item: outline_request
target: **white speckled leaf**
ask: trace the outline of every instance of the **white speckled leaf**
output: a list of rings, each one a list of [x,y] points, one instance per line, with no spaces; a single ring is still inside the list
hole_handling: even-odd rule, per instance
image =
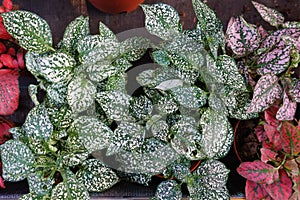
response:
[[[39,102],[37,96],[38,90],[37,92],[38,86],[39,85],[30,84],[28,87],[28,93],[30,97],[32,102],[33,102],[35,106],[39,105]]]
[[[126,74],[116,74],[118,75],[110,76],[108,79],[105,85],[105,90],[108,91],[118,90],[124,92],[124,93],[126,92],[127,76]]]
[[[80,141],[90,153],[94,151],[99,150],[106,148],[110,145],[110,139],[113,134],[112,130],[107,126],[95,117],[85,116],[80,116],[80,117],[76,119],[73,123],[78,133],[79,139]]]
[[[43,177],[43,173],[41,172],[34,172],[36,173],[31,173],[27,178],[28,183],[30,192],[32,192],[35,194],[41,195],[42,196],[47,194],[50,192],[55,181],[54,180],[52,177],[48,177],[48,178]]]
[[[175,99],[179,104],[179,105],[184,107],[187,108],[196,109],[205,105],[207,100],[207,97],[206,92],[197,87],[177,87],[170,90]]]
[[[128,122],[121,122],[115,130],[114,133],[111,138],[111,143],[109,148],[108,149],[106,154],[110,156],[111,155],[118,153],[123,150],[127,150],[129,151],[139,147],[143,144],[145,136],[145,128],[142,126],[136,123]]]
[[[76,63],[75,59],[69,55],[65,53],[58,52],[48,55],[39,57],[37,60],[40,66],[40,75],[41,75],[47,80],[54,83],[69,80],[72,76],[72,70]]]
[[[104,40],[107,39],[111,39],[117,41],[118,41],[117,37],[116,36],[105,24],[100,21],[99,24],[99,33],[100,37],[104,39]]]
[[[4,24],[8,33],[18,40],[19,45],[25,49],[31,51],[39,53],[43,53],[49,51],[52,47],[52,37],[50,28],[46,21],[35,14],[30,12],[26,11],[17,10],[17,11],[6,12],[1,14]]]
[[[27,52],[25,55],[26,69],[32,74],[38,79],[40,78],[37,78],[41,73],[41,69],[40,64],[37,60],[38,60],[39,54],[37,53],[31,52]]]
[[[252,3],[263,19],[271,25],[277,27],[283,23],[284,21],[284,17],[281,13],[276,10],[269,8],[265,6],[264,5],[254,1],[252,1]]]
[[[300,81],[296,79],[293,79],[293,85],[289,92],[290,95],[293,99],[295,101],[298,103],[300,103]]]
[[[109,119],[113,119],[119,121],[121,121],[129,118],[129,114],[130,96],[120,91],[112,91],[110,92],[101,92],[97,94],[97,98],[96,99],[99,103],[107,115]]]
[[[0,150],[1,150],[1,154],[3,173],[2,175],[5,180],[14,182],[23,180],[24,179],[28,176],[32,169],[34,162],[34,156],[31,151],[26,145],[21,142],[17,140],[8,140],[8,141],[1,145]]]
[[[77,46],[77,50],[81,56],[88,54],[89,51],[101,45],[102,42],[103,44],[103,38],[99,35],[88,35],[86,36],[80,40],[78,42]]]
[[[53,126],[50,120],[47,110],[44,105],[40,104],[32,109],[28,114],[24,123],[22,127],[22,129],[26,134],[29,137],[31,137],[36,140],[43,140],[43,139],[47,140],[50,136],[51,135],[53,130]]]
[[[89,17],[86,17],[80,16],[76,18],[66,27],[62,40],[60,43],[60,48],[66,50],[71,53],[74,53],[77,48],[77,44],[82,38],[86,36],[90,33],[89,28]]]
[[[136,78],[137,82],[142,86],[144,86],[149,85],[154,83],[154,78],[153,78],[155,70],[146,70],[138,74],[138,76]]]
[[[165,91],[173,88],[175,88],[181,86],[183,86],[183,81],[180,79],[170,79],[172,80],[167,80],[162,82],[154,88],[157,89]]]
[[[142,95],[138,97],[132,97],[130,101],[130,108],[129,106],[131,116],[132,116],[138,121],[145,121],[149,119],[151,114],[153,110],[153,105],[150,99],[143,95]]]
[[[97,92],[96,87],[96,86],[83,75],[80,75],[72,79],[68,86],[67,97],[68,102],[73,112],[79,113],[86,110],[93,104],[96,92]]]
[[[254,92],[252,100],[250,106],[247,111],[247,112],[251,113],[252,112],[261,112],[268,108],[271,105],[278,99],[282,98],[282,89],[278,82],[278,78],[275,75],[269,74],[262,76],[258,81],[254,89]]]
[[[230,195],[228,189],[225,187],[212,190],[208,189],[204,187],[200,187],[197,193],[194,194],[189,197],[188,200],[217,200],[228,200],[230,199]]]
[[[50,103],[59,107],[67,104],[67,84],[63,82],[57,82],[59,83],[54,83],[48,86],[46,92],[47,90],[47,99]]]
[[[180,25],[180,19],[179,15],[175,9],[169,5],[161,3],[155,3],[157,4],[149,5],[143,4],[141,6],[145,14],[145,26],[148,31],[152,34],[157,36],[165,40],[173,39],[172,38],[173,36],[179,34],[181,28]]]
[[[117,68],[119,72],[123,73],[131,67],[133,66],[131,62],[129,62],[126,58],[122,57],[120,58],[119,58],[112,63],[112,65],[116,67]]]
[[[93,192],[101,192],[106,190],[110,188],[118,182],[119,182],[119,179],[115,172],[111,169],[105,166],[101,161],[94,159],[90,159],[83,162],[80,170],[76,173],[76,177],[77,177],[79,182],[80,182],[86,187],[88,191]]]
[[[290,100],[286,92],[284,92],[283,99],[283,103],[281,107],[279,109],[276,114],[276,119],[283,121],[284,120],[293,120],[296,112],[297,104],[297,103]]]
[[[54,187],[51,193],[51,199],[62,200],[70,199],[75,200],[90,200],[89,194],[88,191],[84,185],[79,182],[79,181],[72,177],[67,177],[67,180],[65,180]]]
[[[142,37],[135,36],[127,39],[120,44],[120,53],[122,54],[124,58],[130,61],[134,61],[138,60],[144,55],[146,51],[150,46],[150,40],[146,38]]]
[[[201,141],[202,151],[206,156],[208,158],[218,159],[225,156],[231,146],[230,144],[233,140],[233,132],[231,128],[229,130],[230,124],[230,123],[225,115],[221,113],[218,113],[213,110],[209,108],[202,115],[200,119],[199,123],[202,128],[202,139]]]
[[[23,195],[18,198],[18,200],[38,200],[42,197],[38,195],[33,192],[30,192],[30,193]]]
[[[257,61],[257,68],[258,66],[257,73],[260,75],[264,75],[272,73],[273,74],[279,74],[286,70],[289,67],[290,63],[290,58],[291,46],[278,46],[278,47],[268,52],[261,55]]]
[[[88,76],[92,81],[98,82],[102,81],[107,78],[117,73],[118,71],[118,69],[109,62],[107,61],[102,61],[104,62],[99,62],[92,64],[88,65],[86,69]]]
[[[157,188],[155,194],[155,198],[158,200],[167,200],[165,199],[172,200],[180,200],[182,199],[182,195],[181,188],[178,183],[174,180],[168,180],[160,183]]]

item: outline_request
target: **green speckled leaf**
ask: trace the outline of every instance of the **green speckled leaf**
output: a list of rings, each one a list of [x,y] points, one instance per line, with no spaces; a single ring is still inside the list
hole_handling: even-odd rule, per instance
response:
[[[40,196],[32,192],[27,194],[26,194],[19,197],[18,200],[39,200],[43,197],[41,196]]]
[[[101,45],[102,42],[103,44],[103,38],[99,35],[88,35],[86,36],[80,40],[78,42],[77,46],[77,50],[81,56],[88,54],[89,51]]]
[[[77,112],[78,113],[86,110],[93,104],[96,92],[97,92],[96,87],[96,86],[83,75],[80,75],[76,77],[68,84],[67,98],[68,102],[73,112]]]
[[[233,133],[232,128],[228,128],[230,127],[230,123],[227,118],[226,115],[219,113],[216,112],[210,108],[209,107],[202,115],[199,122],[202,129],[202,137],[201,144],[203,153],[205,154],[207,158],[211,158],[216,159],[223,157],[224,157],[230,148],[231,145],[227,145],[230,144],[233,140]],[[220,155],[220,152],[224,152],[222,153]]]
[[[129,69],[129,68],[133,66],[127,59],[122,57],[123,58],[119,58],[112,63],[113,67],[114,65],[118,70],[118,71],[122,73]]]
[[[28,87],[28,93],[30,97],[32,102],[33,102],[35,106],[39,105],[39,102],[37,97],[38,89],[38,85],[30,84]]]
[[[73,121],[73,114],[69,107],[65,106],[58,107],[54,106],[53,107],[49,107],[47,108],[48,114],[50,118],[51,123],[55,126],[56,131],[58,130],[65,131],[70,126]]]
[[[120,52],[123,56],[123,57],[129,61],[134,61],[138,60],[144,55],[146,51],[150,46],[150,40],[146,38],[142,37],[138,37],[136,36],[127,39],[120,44]]]
[[[104,23],[100,22],[99,23],[99,33],[100,37],[104,39],[104,40],[107,39],[111,39],[117,41],[118,41],[118,40],[116,36]]]
[[[154,79],[153,78],[155,70],[146,70],[138,74],[138,76],[136,78],[137,82],[142,86],[144,86],[149,85],[154,83]]]
[[[34,192],[32,193],[42,196],[47,194],[50,193],[51,190],[54,183],[54,179],[49,177],[47,178],[43,177],[43,173],[41,172],[34,172],[36,173],[31,173],[27,178],[28,183],[30,191],[30,192]]]
[[[136,97],[132,97],[131,101],[130,102],[129,110],[131,115],[138,121],[144,121],[150,118],[151,112],[152,114],[153,106],[151,100],[147,98],[147,97],[143,95],[143,96]]]
[[[179,107],[174,99],[169,95],[167,96],[161,96],[156,103],[155,105],[154,103],[154,108],[161,114],[169,114],[174,112],[179,109]]]
[[[173,36],[178,34],[181,30],[180,23],[180,19],[179,15],[175,9],[169,5],[161,3],[156,3],[158,4],[148,5],[144,5],[146,4],[141,5],[146,17],[145,18],[145,26],[148,31],[152,34],[157,36],[165,40],[173,39],[172,38]]]
[[[168,199],[169,200],[181,200],[182,198],[182,194],[180,185],[174,180],[168,180],[160,183],[157,188],[155,194],[155,198],[158,200],[164,200]]]
[[[126,77],[127,78],[126,74],[116,74],[118,75],[110,76],[108,79],[105,85],[105,90],[108,91],[112,91],[116,90],[121,91],[125,93],[126,91],[126,85],[127,81]]]
[[[71,78],[72,76],[72,70],[76,63],[75,59],[66,53],[57,52],[52,54],[40,57],[37,60],[40,66],[40,75],[50,82],[55,82],[53,83],[65,81]]]
[[[145,136],[145,128],[142,126],[135,123],[129,122],[121,122],[115,130],[114,133],[111,138],[111,142],[110,146],[107,151],[106,155],[112,155],[118,153],[123,150],[127,150],[129,151],[139,147],[143,144]]]
[[[152,51],[151,57],[152,55],[152,59],[155,60],[153,61],[160,65],[164,67],[165,67],[169,66],[171,62],[170,61],[168,54],[163,50],[157,50],[153,52]]]
[[[28,113],[28,114],[24,123],[22,127],[22,129],[26,134],[27,136],[31,137],[36,140],[43,140],[43,139],[47,140],[50,136],[51,135],[53,130],[53,126],[50,120],[47,110],[44,106],[45,105],[40,105],[35,107]]]
[[[130,96],[122,92],[118,91],[113,91],[109,92],[101,92],[97,94],[97,96],[96,100],[97,100],[108,117],[110,119],[118,120],[119,121],[124,120],[129,118],[129,114]]]
[[[90,153],[94,151],[99,150],[106,148],[110,145],[110,139],[113,134],[113,133],[110,128],[103,123],[101,121],[94,117],[85,116],[81,116],[74,121],[73,126],[75,126],[76,130],[78,133],[79,139],[80,141]]]
[[[177,87],[170,90],[175,99],[179,104],[181,106],[186,107],[184,108],[196,109],[205,105],[206,103],[207,97],[206,92],[197,87]]]
[[[66,50],[71,53],[75,53],[75,51],[77,48],[78,41],[79,41],[83,38],[90,33],[89,28],[89,17],[86,17],[80,16],[76,18],[67,26],[67,27],[65,30],[62,41],[60,43],[60,48]]]
[[[20,46],[27,50],[39,53],[43,53],[49,51],[52,47],[52,37],[50,28],[46,21],[35,14],[30,12],[26,11],[17,10],[17,11],[6,12],[1,14],[6,29],[10,35],[17,39]]]
[[[62,200],[68,199],[77,200],[90,200],[89,194],[88,191],[84,185],[79,182],[75,178],[67,176],[67,180],[65,180],[54,187],[51,194],[51,199]]]
[[[48,86],[46,90],[47,92],[46,97],[47,95],[47,100],[52,104],[59,107],[59,106],[66,105],[67,103],[67,84],[63,82],[57,82],[59,83],[54,83]]]
[[[98,82],[102,81],[107,78],[117,73],[118,69],[115,66],[111,65],[111,63],[107,61],[102,61],[104,62],[99,62],[92,64],[88,65],[86,69],[87,74],[91,81]]]
[[[39,54],[32,52],[27,52],[25,55],[26,69],[32,74],[39,80],[39,78],[37,78],[41,73],[41,69],[40,64],[37,60],[38,60]]]
[[[15,181],[20,181],[26,178],[32,170],[32,169],[34,162],[34,156],[28,147],[26,146],[21,142],[17,140],[8,140],[8,141],[1,145],[0,149],[1,151],[1,157],[3,166],[3,173],[2,175],[5,180],[10,181],[17,182]]]
[[[213,190],[208,189],[204,187],[201,187],[197,193],[193,194],[189,197],[188,196],[188,200],[223,200],[228,200],[230,199],[230,195],[228,189],[226,187],[220,188]]]
[[[80,182],[86,187],[88,191],[93,192],[101,192],[106,190],[110,188],[118,182],[119,182],[119,178],[118,177],[113,170],[105,166],[102,162],[95,159],[89,159],[82,163],[81,169],[76,173],[79,182]]]

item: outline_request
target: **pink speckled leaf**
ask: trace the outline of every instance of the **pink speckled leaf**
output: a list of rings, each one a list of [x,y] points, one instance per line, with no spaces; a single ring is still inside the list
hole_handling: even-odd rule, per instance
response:
[[[265,163],[267,163],[269,161],[276,160],[277,154],[277,153],[269,149],[263,148],[260,149],[261,153],[261,161]]]
[[[292,177],[293,184],[293,188],[294,192],[290,198],[289,200],[299,200],[300,198],[300,175],[297,175]],[[299,168],[298,169],[299,171]]]
[[[19,98],[20,94],[18,82],[18,72],[14,70],[6,69],[1,69],[0,72],[0,115],[9,115],[13,113],[18,107],[19,103]]]
[[[282,121],[285,120],[293,120],[296,112],[297,104],[296,102],[291,101],[286,93],[287,92],[284,92],[283,103],[283,104],[279,109],[276,115],[276,117],[277,119]]]
[[[288,171],[290,177],[295,177],[300,175],[300,173],[299,169],[298,164],[295,159],[291,159],[293,160],[287,160],[284,164],[284,168],[288,170],[285,171]]]
[[[286,70],[288,68],[290,61],[290,55],[291,47],[289,44],[288,46],[284,46],[273,49],[273,50],[263,54],[259,57],[258,62],[257,60],[258,66],[257,73],[260,75],[264,75],[270,73],[275,74],[279,74]]]
[[[247,180],[246,183],[245,189],[246,199],[253,200],[271,200],[271,198],[263,187],[264,186],[249,180]]]
[[[225,40],[227,45],[232,51],[234,53],[235,57],[242,57],[252,52],[258,48],[259,46],[260,40],[260,36],[255,26],[251,24],[248,24],[242,17],[239,17],[235,18],[231,18],[227,28]]]
[[[293,79],[293,85],[291,89],[289,91],[290,96],[292,97],[294,101],[300,103],[300,81],[296,79]]]
[[[264,124],[265,135],[266,134],[268,138],[268,142],[267,144],[264,140],[263,144],[265,142],[267,146],[268,147],[274,150],[274,151],[278,151],[282,149],[282,145],[281,136],[280,132],[277,130],[277,126],[273,126],[269,124]],[[263,147],[266,148],[266,146]]]
[[[279,106],[278,105],[274,105],[272,106],[266,110],[265,110],[264,114],[264,118],[267,123],[273,126],[278,126],[279,123],[277,119],[276,118],[276,113],[278,112],[279,108]]]
[[[264,5],[261,4],[254,1],[252,1],[252,3],[259,13],[263,19],[271,25],[274,26],[278,27],[279,25],[283,24],[284,20],[284,18],[282,14],[276,10],[269,8]]]
[[[278,82],[278,78],[275,75],[269,74],[262,76],[258,81],[255,87],[254,92],[253,98],[247,112],[251,113],[254,112],[259,112],[263,111],[273,104],[276,100],[281,98],[282,94],[282,89]]]
[[[252,162],[245,162],[241,163],[239,167],[237,168],[237,172],[242,176],[247,179],[254,182],[264,184],[271,184],[275,182],[275,181],[279,179],[279,176],[278,169],[275,168],[271,165],[265,163],[261,161],[256,160]]]
[[[283,150],[287,153],[293,155],[298,155],[296,154],[300,153],[300,130],[295,126],[289,122],[285,121],[283,122],[282,123],[281,129],[282,140],[281,138],[282,146]]]
[[[292,193],[292,182],[284,170],[279,170],[280,179],[276,181],[272,184],[265,184],[264,187],[269,195],[274,199],[279,200],[288,200]]]

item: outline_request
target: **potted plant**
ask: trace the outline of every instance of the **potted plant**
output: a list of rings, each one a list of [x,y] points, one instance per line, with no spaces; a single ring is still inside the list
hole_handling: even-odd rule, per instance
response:
[[[247,179],[245,191],[247,199],[272,199],[276,200],[283,199],[299,199],[299,165],[300,129],[297,121],[282,121],[275,119],[278,112],[278,106],[272,107],[265,111],[265,120],[261,122],[256,130],[256,134],[261,144],[260,155],[260,160],[256,160],[251,162],[243,162],[237,169],[238,173]]]
[[[116,14],[124,12],[131,12],[138,8],[139,4],[143,3],[145,1],[143,0],[129,0],[131,1],[125,0],[89,0],[89,1],[93,6],[102,11],[108,13],[112,14]]]
[[[113,186],[122,178],[140,183],[147,183],[154,174],[162,173],[167,177],[175,177],[179,181],[169,180],[160,183],[155,194],[156,199],[181,199],[180,185],[186,184],[191,199],[229,199],[226,183],[229,171],[218,159],[228,154],[233,138],[233,131],[228,118],[248,119],[258,115],[245,113],[250,103],[250,94],[234,60],[225,54],[224,35],[220,21],[209,7],[200,0],[193,0],[193,6],[199,21],[194,30],[182,30],[177,10],[166,4],[142,5],[146,18],[146,27],[149,32],[161,38],[163,42],[157,45],[151,45],[148,39],[140,37],[133,37],[120,42],[113,33],[103,23],[99,22],[99,35],[90,35],[88,19],[81,16],[72,21],[65,31],[63,38],[57,47],[53,47],[51,32],[47,22],[35,14],[27,11],[15,11],[2,14],[4,23],[9,33],[16,38],[26,51],[26,68],[38,79],[38,85],[29,85],[29,92],[36,106],[29,112],[23,126],[11,129],[14,138],[1,145],[0,149],[3,160],[4,178],[9,181],[18,181],[27,178],[30,193],[23,196],[22,199],[36,198],[55,199],[89,199],[89,191],[100,192]],[[136,79],[141,91],[133,94],[127,91],[127,73],[134,69],[131,65],[143,55],[149,49],[155,65],[138,73]],[[202,160],[201,165],[191,173],[189,168],[192,160]],[[46,92],[45,98],[40,102],[36,96],[40,89]]]

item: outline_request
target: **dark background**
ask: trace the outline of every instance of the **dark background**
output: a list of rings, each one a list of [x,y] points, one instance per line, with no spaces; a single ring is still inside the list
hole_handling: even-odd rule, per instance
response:
[[[144,26],[144,14],[140,8],[130,13],[124,13],[113,15],[103,13],[95,9],[88,1],[82,0],[14,0],[13,3],[23,10],[28,10],[39,15],[49,23],[53,36],[54,44],[57,44],[62,37],[65,28],[73,19],[80,15],[90,16],[90,23],[91,33],[98,33],[98,25],[99,21],[105,23],[113,32],[118,33],[127,30],[142,27]],[[206,0],[207,4],[214,10],[223,23],[224,31],[231,16],[236,16],[243,15],[247,22],[255,24],[262,25],[267,29],[272,29],[269,25],[263,21],[252,5],[250,0]],[[159,180],[154,180],[154,184],[148,187],[122,182],[105,192],[100,194],[92,194],[93,197],[148,197],[153,195],[156,185]],[[17,125],[21,125],[24,121],[27,114],[33,105],[28,96],[27,91],[27,85],[36,81],[30,73],[25,70],[21,72],[20,81],[20,87],[21,91],[20,104],[18,109],[12,116],[6,116],[6,118],[12,121]],[[300,21],[300,0],[257,0],[257,2],[262,3],[267,6],[277,9],[285,16],[286,20],[295,21]],[[235,170],[239,163],[232,149],[228,156],[222,160],[231,171],[228,183],[228,188],[232,196],[238,196],[243,195],[245,180],[236,174]],[[145,3],[150,3],[161,2],[170,4],[179,12],[185,29],[193,28],[195,21],[195,15],[192,8],[191,0],[145,0]],[[18,183],[6,183],[8,189],[0,189],[0,199],[11,198],[17,198],[20,194],[27,193],[28,189],[25,181]]]

